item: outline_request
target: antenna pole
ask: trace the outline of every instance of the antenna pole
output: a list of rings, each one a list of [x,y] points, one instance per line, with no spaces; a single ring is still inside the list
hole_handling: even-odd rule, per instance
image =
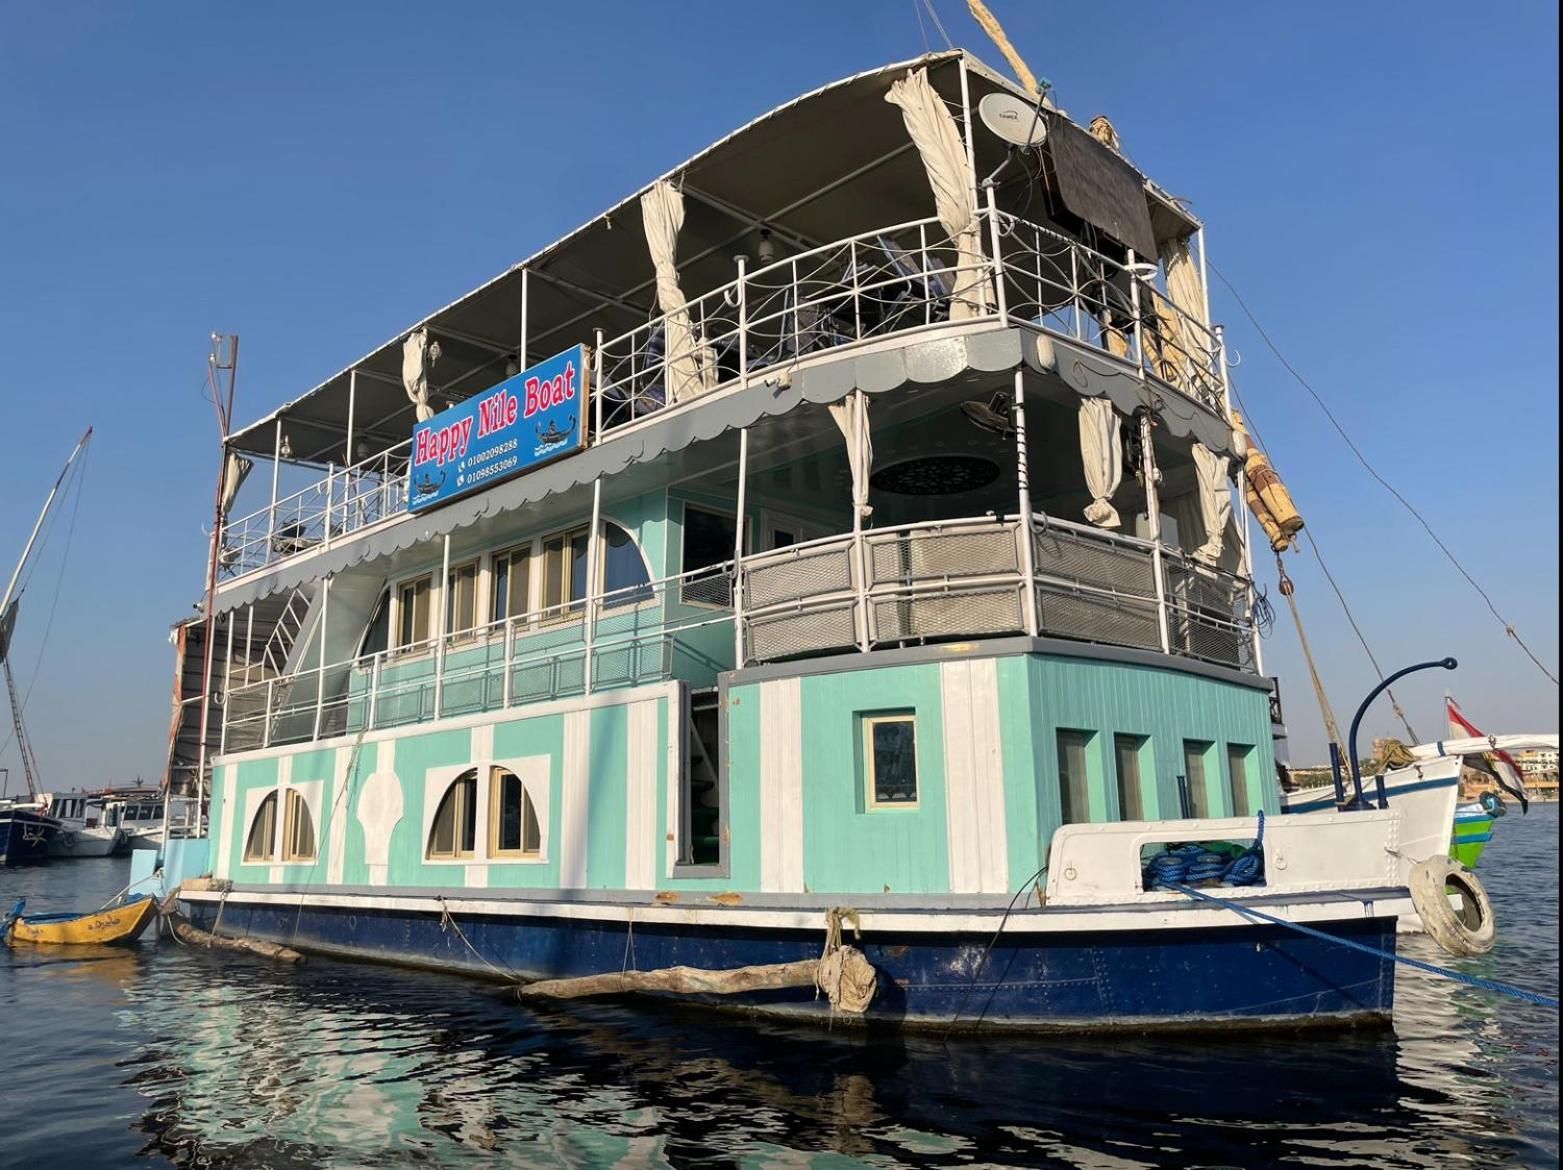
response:
[[[215,593],[224,521],[224,496],[229,469],[228,446],[235,392],[239,339],[236,334],[226,335],[214,332],[208,363],[208,383],[220,435],[220,461],[215,493],[213,519],[207,568],[203,634],[203,660],[201,688],[194,831],[199,836],[205,796],[210,711],[210,688],[214,662],[215,624]],[[173,778],[171,770],[167,777],[165,803],[170,800]],[[165,853],[169,829],[169,818],[165,812],[164,827]],[[226,374],[226,387],[220,386],[221,374]]]

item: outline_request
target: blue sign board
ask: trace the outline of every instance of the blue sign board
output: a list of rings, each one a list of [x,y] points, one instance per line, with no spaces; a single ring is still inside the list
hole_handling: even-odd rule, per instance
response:
[[[481,489],[579,449],[583,443],[587,372],[584,346],[578,345],[506,380],[479,395],[415,425],[409,483],[409,511],[418,512]]]

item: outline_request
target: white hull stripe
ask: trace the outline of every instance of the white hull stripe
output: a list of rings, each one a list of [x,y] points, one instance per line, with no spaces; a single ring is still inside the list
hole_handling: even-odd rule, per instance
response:
[[[469,915],[613,922],[632,918],[638,924],[824,931],[825,913],[819,909],[767,909],[626,905],[435,897],[238,891],[227,894],[228,909],[249,904],[361,911]],[[1153,930],[1251,926],[1250,921],[1224,908],[1181,903],[1134,910],[1118,908],[1023,911],[1010,914],[1002,929],[1011,936],[1069,932],[1141,932]],[[1265,913],[1299,923],[1407,917],[1414,912],[1408,896],[1396,894],[1368,901],[1327,895],[1314,902],[1263,903]],[[987,911],[861,911],[862,930],[898,933],[991,933],[1004,910]],[[182,892],[185,901],[215,903],[224,897],[216,891]]]

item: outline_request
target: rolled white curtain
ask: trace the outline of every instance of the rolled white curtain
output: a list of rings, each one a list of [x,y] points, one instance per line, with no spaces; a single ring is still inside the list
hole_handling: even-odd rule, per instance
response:
[[[1082,399],[1079,410],[1079,424],[1081,451],[1086,486],[1094,499],[1083,512],[1087,520],[1100,528],[1119,528],[1122,520],[1110,501],[1122,479],[1121,421],[1109,401],[1103,398]]]
[[[677,239],[684,221],[684,209],[681,194],[666,180],[659,180],[641,197],[641,207],[648,248],[655,269],[658,304],[664,316],[664,354],[666,391],[670,401],[682,401],[710,388],[709,373],[714,367],[709,348],[701,346],[695,336],[679,281],[675,260]]]
[[[229,452],[226,460],[220,509],[222,518],[226,521],[242,485],[253,466],[253,461],[234,452]]]
[[[873,453],[866,396],[861,390],[853,392],[847,399],[828,405],[831,416],[842,433],[846,443],[853,486],[853,504],[858,520],[866,520],[873,511],[868,502]]]
[[[1207,333],[1186,325],[1185,319],[1195,322],[1207,331],[1209,327],[1205,314],[1204,289],[1197,264],[1191,252],[1188,237],[1165,241],[1161,246],[1161,257],[1164,267],[1169,300],[1182,316],[1171,314],[1163,327],[1172,330],[1174,341],[1183,352],[1171,356],[1191,380],[1196,375],[1197,369],[1191,359],[1205,349],[1209,340]]]
[[[1213,567],[1219,562],[1223,549],[1225,532],[1232,513],[1227,477],[1229,457],[1217,455],[1201,443],[1195,442],[1192,447],[1197,477],[1199,510],[1206,537],[1204,544],[1194,552],[1195,559]]]
[[[951,320],[968,319],[986,314],[989,306],[988,278],[975,193],[966,165],[966,153],[953,117],[930,85],[926,69],[918,69],[891,85],[885,99],[901,109],[905,126],[922,159],[935,200],[937,217],[956,247],[959,272],[955,273]]]
[[[414,405],[417,419],[420,423],[433,417],[434,411],[429,402],[428,368],[439,357],[439,346],[437,341],[431,344],[426,329],[417,329],[404,340],[402,380],[407,394]]]

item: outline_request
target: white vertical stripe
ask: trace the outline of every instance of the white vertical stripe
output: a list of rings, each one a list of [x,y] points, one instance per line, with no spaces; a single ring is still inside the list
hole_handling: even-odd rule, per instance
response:
[[[238,770],[236,765],[229,765],[222,769],[223,776],[220,825],[222,833],[219,843],[215,876],[225,879],[230,877],[231,872],[233,843],[237,832],[248,832],[247,820],[235,824],[235,815],[238,806],[236,792]]]
[[[492,723],[472,727],[469,748],[469,762],[477,769],[475,833],[475,847],[478,857],[488,856],[491,839],[490,819],[493,798],[491,793],[494,727]],[[487,867],[468,866],[466,882],[467,886],[487,886]]]
[[[631,704],[627,714],[626,835],[625,887],[632,890],[652,889],[656,886],[655,867],[657,819],[656,813],[657,777],[658,702],[652,700]]]
[[[590,771],[589,751],[591,710],[568,712],[564,717],[560,837],[559,848],[559,884],[561,889],[583,889],[587,883],[588,814]]]
[[[464,868],[465,886],[469,888],[486,888],[488,884],[488,865],[481,863],[467,864]]]
[[[291,782],[292,767],[294,760],[292,756],[283,756],[278,760],[277,777],[277,800],[273,842],[273,860],[280,860],[285,829],[286,789]],[[284,879],[281,864],[275,864],[270,867],[268,881],[273,884],[279,883]]]
[[[800,892],[804,891],[801,690],[800,678],[767,681],[760,686],[760,834],[761,890],[767,892]]]
[[[668,750],[666,763],[665,816],[665,876],[671,877],[678,862],[681,801],[684,773],[683,743],[685,734],[685,709],[689,700],[685,684],[677,683],[675,693],[668,699]]]
[[[327,806],[326,822],[321,828],[327,839],[327,882],[334,885],[341,884],[344,879],[348,820],[350,815],[350,796],[351,778],[347,772],[355,754],[352,748],[344,746],[336,749],[334,765],[334,781]]]
[[[1009,883],[997,672],[994,659],[965,662],[948,662],[941,666],[941,680],[950,888],[953,893],[1006,893]]]

